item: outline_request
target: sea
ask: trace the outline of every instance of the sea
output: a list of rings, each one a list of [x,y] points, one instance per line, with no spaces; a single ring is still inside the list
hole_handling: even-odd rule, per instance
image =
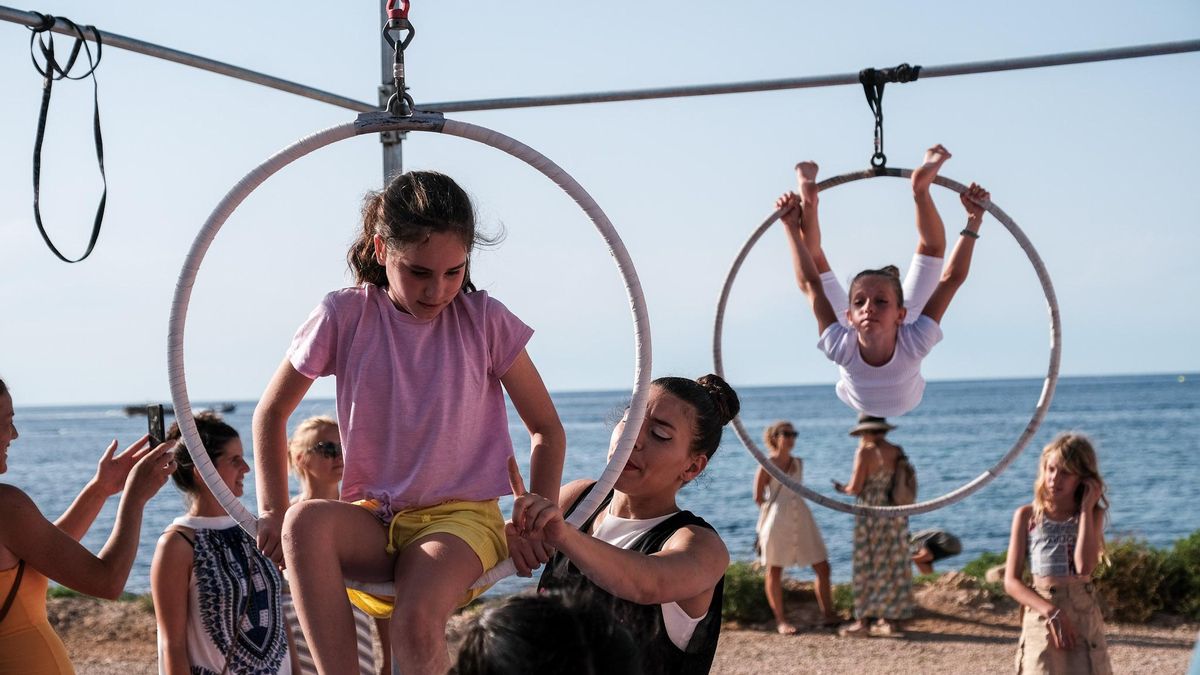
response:
[[[963,553],[937,564],[939,570],[955,569],[985,552],[1005,552],[1014,509],[1030,501],[1041,447],[1064,430],[1084,432],[1095,442],[1111,506],[1106,538],[1135,537],[1162,548],[1200,528],[1200,373],[1060,378],[1048,415],[1032,441],[1010,466],[984,488],[956,504],[910,518],[910,531],[941,527],[962,539]],[[1004,379],[980,381],[930,381],[921,407],[894,422],[889,439],[903,447],[917,470],[921,501],[947,493],[990,469],[1008,452],[1030,421],[1043,385],[1042,379]],[[112,438],[126,445],[145,432],[145,416],[126,416],[122,405],[22,407],[17,400],[16,421],[21,437],[9,448],[9,470],[2,480],[26,491],[49,519],[57,518],[94,473],[97,460]],[[791,420],[800,433],[794,454],[803,460],[805,485],[832,497],[831,480],[848,481],[856,443],[847,434],[855,415],[836,398],[831,385],[741,388],[742,420],[755,439],[775,420]],[[708,520],[723,537],[733,560],[751,561],[757,514],[751,491],[757,464],[729,428],[707,471],[680,491],[679,504]],[[559,393],[552,395],[569,438],[563,480],[598,477],[604,466],[610,433],[631,395],[628,390]],[[185,507],[180,495],[170,482],[146,507],[139,552],[125,590],[135,593],[148,592],[150,567],[157,536]],[[835,582],[850,580],[854,516],[810,503],[825,542]],[[99,552],[111,530],[118,501],[111,498],[81,543]],[[225,419],[242,433],[248,454],[253,401],[239,401]],[[528,478],[528,435],[510,407],[510,431],[524,474]],[[334,401],[305,399],[291,420],[293,426],[307,416],[334,413]],[[488,592],[494,596],[528,588],[535,581],[509,577]],[[244,502],[253,512],[256,504],[253,481],[247,480]],[[812,579],[811,569],[791,569],[786,573],[801,580]],[[500,505],[507,514],[512,498],[503,498]]]

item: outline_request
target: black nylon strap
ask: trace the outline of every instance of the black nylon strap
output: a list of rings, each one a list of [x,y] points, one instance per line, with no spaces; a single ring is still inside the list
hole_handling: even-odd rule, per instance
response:
[[[874,139],[874,153],[869,161],[874,168],[883,168],[886,164],[886,156],[883,151],[884,147],[882,99],[885,84],[889,82],[903,83],[912,82],[918,79],[921,66],[913,66],[905,63],[893,68],[878,69],[868,68],[860,71],[859,77],[869,106],[875,118]]]
[[[25,567],[25,560],[19,560],[18,569],[14,579],[13,584],[7,597],[2,607],[0,607],[0,622],[6,617],[14,601],[19,589],[22,580]]]
[[[43,91],[33,153],[33,207],[36,225],[43,239],[52,252],[61,260],[68,263],[80,262],[91,254],[99,237],[106,204],[107,183],[104,165],[103,143],[98,104],[98,83],[94,73],[101,60],[102,44],[99,31],[93,26],[87,26],[97,47],[94,59],[84,35],[84,30],[68,18],[41,15],[41,25],[32,28],[30,44],[32,60],[35,68],[43,77]],[[90,76],[92,80],[94,100],[93,131],[97,160],[103,187],[97,208],[87,248],[81,256],[72,260],[63,255],[55,245],[45,229],[40,212],[40,190],[41,156],[54,80],[80,80]],[[77,35],[65,65],[60,65],[55,57],[54,43],[50,29],[57,22],[64,22]],[[87,71],[77,76],[69,75],[82,49],[86,55],[89,66]],[[45,68],[37,62],[35,47],[40,51],[45,62]]]

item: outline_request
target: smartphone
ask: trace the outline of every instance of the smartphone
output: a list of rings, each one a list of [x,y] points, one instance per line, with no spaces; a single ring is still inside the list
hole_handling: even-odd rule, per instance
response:
[[[147,406],[147,427],[151,446],[156,446],[162,443],[165,439],[164,408],[163,404],[152,404]]]

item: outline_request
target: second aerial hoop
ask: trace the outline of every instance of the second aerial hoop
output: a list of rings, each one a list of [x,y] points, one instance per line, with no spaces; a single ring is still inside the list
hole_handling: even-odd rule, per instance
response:
[[[1026,427],[1011,448],[997,463],[969,482],[950,492],[930,500],[905,506],[867,506],[849,503],[815,492],[781,470],[760,449],[745,428],[739,415],[732,422],[737,436],[768,474],[790,489],[813,502],[835,510],[862,515],[908,516],[929,512],[962,500],[992,481],[1012,463],[1032,438],[1046,415],[1057,384],[1061,357],[1061,321],[1055,292],[1047,270],[1033,245],[1016,223],[998,206],[989,201],[985,209],[1003,225],[1025,253],[1037,276],[1045,296],[1050,322],[1050,351],[1047,372],[1037,404]],[[728,381],[724,371],[722,352],[722,336],[725,310],[734,280],[750,250],[781,214],[777,211],[769,216],[751,235],[736,257],[727,275],[718,303],[714,328],[713,347],[714,371]],[[854,181],[884,176],[910,178],[912,170],[880,167],[836,176],[820,182],[817,189],[822,191]],[[939,175],[933,182],[960,194],[966,193],[967,186]]]

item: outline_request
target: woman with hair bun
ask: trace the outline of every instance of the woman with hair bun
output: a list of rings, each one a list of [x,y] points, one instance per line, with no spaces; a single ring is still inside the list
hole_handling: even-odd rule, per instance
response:
[[[151,570],[151,588],[158,630],[159,672],[168,675],[195,673],[227,673],[231,675],[273,673],[284,675],[299,671],[290,644],[281,599],[283,580],[278,568],[256,548],[256,542],[237,524],[209,489],[183,442],[176,444],[173,480],[183,494],[188,513],[175,519],[158,540]],[[249,469],[238,433],[216,413],[203,411],[194,417],[197,430],[217,475],[236,498],[243,496],[244,478]],[[176,422],[167,431],[167,441],[179,441],[182,435]]]
[[[557,548],[557,552],[542,575],[539,588],[578,593],[593,592],[610,602],[614,616],[628,627],[641,648],[641,662],[644,673],[708,673],[720,633],[723,582],[730,555],[717,532],[701,518],[677,506],[678,490],[701,474],[720,444],[723,427],[736,415],[740,404],[734,389],[714,374],[696,380],[674,377],[659,378],[652,383],[645,420],[614,489],[578,531],[565,523],[564,514],[569,515],[592,489],[593,481],[576,481],[563,486],[558,503],[538,497],[528,511],[525,537]],[[522,574],[528,574],[538,561],[513,558]],[[612,432],[610,457],[624,428],[624,418]]]

